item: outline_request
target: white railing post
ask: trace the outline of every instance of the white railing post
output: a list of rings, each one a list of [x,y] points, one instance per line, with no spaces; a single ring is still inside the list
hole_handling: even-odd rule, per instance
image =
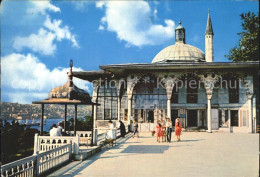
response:
[[[36,133],[34,139],[34,155],[37,155],[39,151],[39,135],[40,134]]]
[[[98,129],[94,129],[93,134],[93,145],[97,145],[97,141]]]
[[[76,134],[74,142],[74,154],[78,154],[79,152],[79,136],[80,135]]]
[[[37,165],[35,166],[35,173],[36,173],[36,176],[39,176],[39,166],[40,166],[40,161],[39,160],[40,158],[39,157],[38,154],[36,155],[36,163],[35,164]],[[38,152],[37,152],[38,153]]]

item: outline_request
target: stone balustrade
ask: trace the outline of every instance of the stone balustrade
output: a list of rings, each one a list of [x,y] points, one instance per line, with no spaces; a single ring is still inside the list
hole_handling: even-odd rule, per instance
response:
[[[76,132],[79,137],[79,146],[87,146],[91,145],[92,135],[92,131],[78,131]],[[74,136],[74,131],[66,131],[67,134],[71,136]]]
[[[36,156],[30,156],[25,158],[6,164],[1,166],[1,177],[6,177],[17,176],[22,175],[26,177],[33,176],[35,172],[36,160]]]
[[[109,128],[99,128],[95,130],[99,131],[97,132],[101,132],[103,133],[98,133],[97,136],[96,140],[97,138],[97,144],[100,144],[98,143],[106,139],[106,135],[109,130]],[[116,136],[117,138],[121,136],[121,133],[119,129],[114,129],[115,132],[116,130]],[[129,133],[129,130],[127,126],[126,129],[126,133]]]
[[[38,176],[47,173],[52,169],[61,165],[69,161],[74,153],[76,156],[79,152],[79,148],[80,144],[85,144],[89,145],[91,141],[92,132],[80,132],[75,136],[40,136],[37,134],[35,134],[34,145],[34,154],[31,156],[9,163],[1,166],[1,177],[21,176],[24,177]],[[106,137],[106,132],[107,134],[108,129],[95,129],[95,133],[97,142],[103,141]],[[117,138],[120,136],[120,130],[115,129]],[[128,132],[128,127],[126,127],[126,132]]]
[[[38,136],[38,134],[35,135],[34,150],[34,154],[37,152],[41,153],[55,149],[64,145],[71,144],[72,146],[72,152],[73,154],[77,154],[79,150],[79,136],[77,135],[76,137],[64,136]]]
[[[38,176],[42,175],[52,169],[65,163],[70,160],[72,153],[72,151],[71,144],[67,144],[51,150],[41,153],[37,153],[31,156],[12,162],[1,166],[1,177],[7,177],[18,176],[27,177]]]
[[[71,159],[72,152],[72,148],[71,144],[67,144],[51,150],[38,154],[37,162],[38,172],[39,174],[43,174],[47,172],[51,169],[59,166],[67,162]]]
[[[79,137],[86,137],[91,138],[92,136],[92,131],[78,131],[75,133],[79,135]],[[67,134],[71,136],[74,136],[74,131],[66,131]]]

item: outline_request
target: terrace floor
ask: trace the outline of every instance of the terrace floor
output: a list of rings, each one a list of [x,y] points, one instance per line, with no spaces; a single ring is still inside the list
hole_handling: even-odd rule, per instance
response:
[[[134,138],[128,137],[119,141],[118,145],[111,149],[105,148],[99,153],[86,160],[72,162],[51,174],[48,176],[61,176],[68,177],[72,176],[81,177],[172,177],[176,176],[183,177],[221,177],[254,177],[258,176],[259,168],[259,134],[237,134],[224,133],[188,132],[184,132],[181,138],[182,142],[177,142],[174,135],[172,143],[157,143],[155,137],[152,137],[150,133],[141,133],[139,138]]]

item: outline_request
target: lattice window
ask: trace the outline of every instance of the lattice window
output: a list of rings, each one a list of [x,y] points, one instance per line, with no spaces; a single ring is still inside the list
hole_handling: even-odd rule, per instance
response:
[[[113,120],[117,120],[117,113],[118,109],[117,105],[118,103],[117,88],[115,87],[111,87],[104,85],[103,85],[99,88],[98,95],[98,103],[100,104],[97,108],[97,119],[100,120],[108,120],[112,119]]]
[[[229,94],[229,103],[239,103],[239,83],[238,79],[230,79],[228,84]]]
[[[187,103],[197,103],[198,101],[198,81],[194,79],[190,78],[192,79],[189,79],[187,83],[188,83],[187,86]]]
[[[175,85],[172,91],[171,102],[172,103],[178,103],[178,88],[176,84]]]

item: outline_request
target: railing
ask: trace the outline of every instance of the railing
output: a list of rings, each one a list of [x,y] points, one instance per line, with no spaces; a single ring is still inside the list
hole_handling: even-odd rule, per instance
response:
[[[64,145],[71,144],[72,146],[72,150],[73,154],[78,154],[79,148],[79,136],[77,135],[76,137],[64,136],[38,136],[38,134],[35,135],[34,148],[34,154],[38,153],[37,152],[41,153],[55,149]]]
[[[77,136],[38,136],[38,134],[35,135],[34,146],[34,153],[38,152],[40,153],[48,151],[59,147],[68,144],[72,144],[72,150],[73,154],[78,154],[79,150],[79,146],[86,145],[84,146],[88,146],[91,144],[92,136],[92,132],[90,131],[78,131],[76,135]]]
[[[139,127],[139,131],[142,132],[150,132],[155,129],[156,123],[138,123]]]
[[[1,177],[9,177],[16,176],[27,177],[38,176],[42,175],[50,170],[63,164],[69,161],[71,157],[72,153],[72,151],[71,144],[67,144],[43,153],[37,154],[21,159],[17,161],[6,164],[1,167]]]
[[[59,166],[69,161],[71,157],[72,153],[72,149],[70,144],[67,144],[52,150],[38,154],[38,159],[37,157],[38,162],[36,163],[38,163],[37,168],[38,166],[38,173],[41,174],[48,172],[51,169]]]
[[[92,136],[92,131],[77,131],[76,133],[79,137],[79,146],[85,145],[83,146],[89,146],[91,144]],[[65,132],[71,136],[74,136],[74,132],[72,131],[67,131]]]
[[[97,144],[100,144],[98,143],[106,139],[106,135],[109,130],[108,128],[100,128],[96,130],[100,131],[104,133],[97,134]],[[119,129],[115,129],[112,131],[116,131],[116,138],[119,138],[121,135],[121,133]],[[127,126],[126,129],[126,133],[129,133],[128,128]]]
[[[35,134],[34,147],[34,155],[12,162],[1,166],[1,177],[21,176],[22,177],[40,176],[52,169],[61,165],[67,162],[71,159],[72,154],[79,154],[79,145],[87,141],[91,140],[91,132],[87,132],[88,136],[79,137],[80,133],[73,137],[67,136],[58,136],[54,137],[46,136],[40,136],[37,134]],[[102,133],[98,134],[98,129],[95,130],[96,140],[99,142],[106,138],[106,134],[108,129],[99,129]],[[120,136],[120,131],[115,129],[117,138]],[[126,127],[126,132],[128,132],[128,127]]]
[[[1,166],[1,177],[5,177],[20,176],[18,175],[27,177],[34,176],[36,167],[36,157],[38,156],[30,156],[25,158],[6,164]]]
[[[78,136],[81,137],[86,137],[91,138],[92,136],[92,131],[76,131],[76,134],[80,135]],[[71,136],[74,136],[74,131],[66,131],[67,134]]]

